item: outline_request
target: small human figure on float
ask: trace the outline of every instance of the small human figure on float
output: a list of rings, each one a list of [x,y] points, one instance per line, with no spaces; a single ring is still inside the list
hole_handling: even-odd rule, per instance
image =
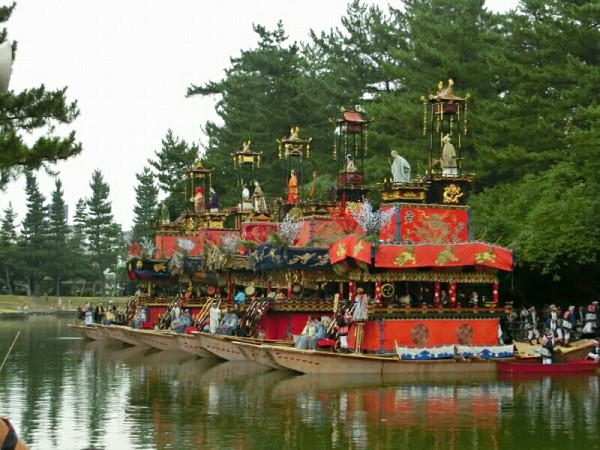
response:
[[[403,183],[410,182],[411,176],[411,169],[409,164],[406,159],[399,155],[399,154],[396,150],[392,150],[391,153],[392,158],[391,167],[392,177],[394,183]]]
[[[298,192],[299,194],[298,185],[298,181],[296,173],[293,168],[290,173],[290,177],[288,183],[288,203],[293,204],[297,203],[299,200]]]
[[[442,152],[441,164],[442,170],[442,176],[453,176],[458,175],[458,168],[456,152],[455,148],[451,142],[451,137],[449,133],[442,138],[443,147]]]
[[[195,189],[193,201],[194,203],[194,207],[196,212],[200,212],[204,211],[205,207],[204,200],[204,189],[200,186],[199,186],[195,188]]]

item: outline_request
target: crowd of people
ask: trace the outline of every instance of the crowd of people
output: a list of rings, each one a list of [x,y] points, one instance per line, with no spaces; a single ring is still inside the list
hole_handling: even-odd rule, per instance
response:
[[[103,324],[107,325],[114,324],[122,324],[124,319],[123,315],[123,311],[119,309],[118,305],[111,300],[108,304],[107,308],[103,307],[103,303],[99,303],[94,307],[91,302],[88,301],[84,306],[79,307],[77,312],[79,320],[83,320],[85,325],[90,326],[97,324]]]

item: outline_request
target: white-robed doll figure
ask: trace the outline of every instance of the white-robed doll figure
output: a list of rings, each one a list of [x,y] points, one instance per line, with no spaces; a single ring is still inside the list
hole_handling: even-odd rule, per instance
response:
[[[255,188],[253,194],[253,206],[255,212],[266,212],[266,203],[263,192],[258,182],[259,181],[255,181]]]
[[[392,159],[391,168],[393,183],[402,183],[409,182],[411,178],[411,169],[409,163],[403,157],[399,155],[397,151],[393,150],[391,152]]]
[[[441,163],[442,171],[442,175],[458,175],[458,168],[456,152],[454,147],[451,141],[451,137],[448,133],[442,140],[443,145]]]

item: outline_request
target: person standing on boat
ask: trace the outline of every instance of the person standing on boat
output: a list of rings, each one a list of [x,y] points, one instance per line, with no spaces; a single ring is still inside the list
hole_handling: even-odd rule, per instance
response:
[[[365,293],[363,288],[358,288],[357,293],[355,297],[355,304],[356,304],[353,315],[353,321],[366,321],[368,318],[368,297]]]
[[[557,342],[562,344],[563,340],[563,334],[561,324],[562,320],[560,310],[553,303],[549,308],[548,315],[547,313],[546,327],[550,329],[554,334],[557,339]]]
[[[570,346],[569,342],[570,340],[571,332],[575,329],[577,320],[575,313],[575,306],[571,305],[565,313],[564,313],[562,321],[563,346],[568,347]]]
[[[84,308],[83,307],[84,313],[85,325],[88,326],[92,326],[94,322],[94,309],[91,304],[90,302],[87,302]]]
[[[346,308],[344,308],[341,313],[338,317],[336,323],[337,334],[339,339],[339,348],[340,353],[349,353],[347,337],[349,332],[349,328],[351,320],[351,317]]]
[[[525,319],[524,329],[528,332],[527,341],[529,341],[531,345],[534,345],[533,339],[534,337],[539,345],[540,333],[537,327],[538,319],[536,310],[534,306],[531,306],[527,312]]]
[[[583,329],[583,334],[594,334],[597,326],[598,314],[598,301],[594,301],[589,305],[588,305],[585,311],[585,325]]]
[[[221,317],[221,312],[218,306],[217,302],[213,302],[210,308],[209,313],[209,330],[211,334],[215,334],[220,323]]]

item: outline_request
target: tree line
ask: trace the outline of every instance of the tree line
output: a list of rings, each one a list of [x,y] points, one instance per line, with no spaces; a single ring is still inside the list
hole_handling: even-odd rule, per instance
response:
[[[383,8],[352,0],[338,26],[322,33],[311,32],[306,42],[290,42],[281,22],[272,31],[256,23],[257,45],[231,58],[222,79],[189,85],[187,95],[213,98],[220,121],[203,123],[206,140],[202,148],[180,140],[169,130],[156,156],[137,177],[133,232],[136,240],[153,237],[153,229],[147,225],[156,220],[158,197],[162,193],[172,221],[188,206],[182,172],[201,154],[205,168],[214,168],[212,183],[224,205],[235,205],[240,199],[231,154],[241,149],[244,141],[252,140],[252,149],[263,152],[257,178],[267,198],[285,197],[283,163],[278,157],[276,140],[288,135],[292,126],[300,127],[301,138],[313,138],[310,158],[305,161],[305,174],[317,169],[322,189],[335,182],[333,119],[341,117],[340,107],[362,106],[374,121],[369,125],[368,150],[364,166],[368,182],[373,185],[389,175],[388,155],[393,148],[409,161],[415,174],[422,174],[429,165],[429,146],[423,134],[423,107],[420,97],[435,92],[438,81],[452,79],[457,95],[470,94],[467,137],[462,142],[463,171],[476,174],[475,194],[470,197],[472,238],[509,247],[514,251],[518,266],[508,285],[515,297],[562,302],[565,297],[587,300],[598,292],[600,234],[597,220],[600,210],[598,164],[600,111],[598,107],[600,43],[600,4],[594,0],[522,0],[515,11],[499,14],[486,10],[484,0],[404,0]],[[377,203],[377,192],[372,190],[371,201]]]

